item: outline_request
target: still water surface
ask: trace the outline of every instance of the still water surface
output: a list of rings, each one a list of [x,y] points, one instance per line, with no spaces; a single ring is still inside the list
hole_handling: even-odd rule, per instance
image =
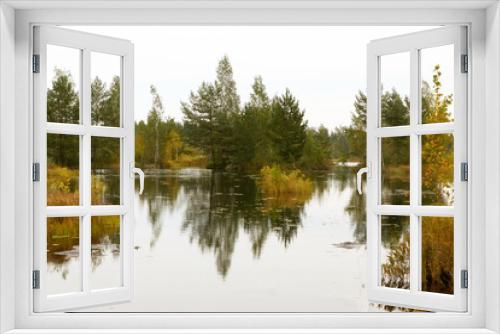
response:
[[[157,171],[146,176],[144,195],[135,194],[135,220],[134,297],[132,302],[89,309],[86,311],[143,312],[356,312],[380,310],[367,302],[366,289],[366,246],[364,198],[355,192],[355,168],[337,167],[333,171],[311,175],[315,185],[313,194],[306,200],[265,198],[259,189],[256,177],[231,174],[216,174],[204,169],[185,169],[177,171]],[[120,260],[110,252],[102,254],[102,259],[94,269],[97,275],[115,275]]]

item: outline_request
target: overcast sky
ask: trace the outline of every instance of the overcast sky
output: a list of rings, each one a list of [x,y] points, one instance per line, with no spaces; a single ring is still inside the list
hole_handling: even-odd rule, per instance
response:
[[[126,27],[107,26],[103,27],[71,27],[75,29],[131,40],[135,46],[135,120],[145,119],[151,105],[150,84],[155,85],[163,100],[167,115],[180,121],[183,117],[180,107],[180,101],[187,101],[191,90],[196,90],[203,81],[214,81],[216,65],[220,58],[227,54],[232,64],[239,94],[243,103],[248,100],[254,77],[261,74],[269,95],[280,94],[288,87],[299,100],[301,108],[306,109],[306,118],[311,126],[324,125],[331,129],[339,125],[345,125],[349,123],[355,95],[358,90],[366,90],[366,45],[371,40],[427,29],[430,27],[375,27],[277,26],[170,26]],[[409,68],[406,64],[407,55],[398,57],[399,61],[387,61],[384,73],[384,88],[397,86],[398,90],[409,92]],[[116,60],[106,60],[101,57],[92,61],[92,76],[98,75],[108,82],[118,66]],[[450,50],[437,51],[422,60],[422,77],[430,81],[434,63],[446,57]],[[64,67],[71,57],[58,57],[53,62],[49,62],[49,69],[57,63]],[[445,74],[444,90],[452,92],[452,82]],[[448,74],[453,65],[448,62],[442,70]]]

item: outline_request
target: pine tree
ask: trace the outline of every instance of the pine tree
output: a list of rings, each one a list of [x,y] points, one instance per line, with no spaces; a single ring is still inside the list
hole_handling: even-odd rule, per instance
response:
[[[381,122],[383,127],[394,126],[409,125],[409,113],[410,107],[409,98],[406,96],[402,97],[394,88],[390,91],[388,91],[383,94],[381,100]]]
[[[106,85],[97,75],[91,83],[91,119],[92,125],[119,127],[120,125],[120,79],[118,76],[114,76],[111,82],[109,89],[107,89]]]
[[[238,151],[237,144],[237,139],[234,134],[234,126],[239,123],[240,113],[240,99],[237,93],[236,84],[233,77],[233,71],[231,65],[227,56],[224,56],[219,62],[216,72],[216,79],[213,84],[204,82],[200,87],[196,93],[191,93],[190,98],[188,103],[182,103],[181,106],[185,118],[186,132],[189,138],[190,143],[203,149],[209,158],[209,166],[217,170],[224,170],[230,165],[235,153]]]
[[[66,123],[70,123],[74,124],[79,123],[80,108],[79,107],[79,97],[72,77],[70,73],[56,68],[54,78],[52,81],[52,87],[48,89],[47,96],[47,121],[51,122]]]
[[[287,88],[286,91],[282,96],[274,98],[272,103],[271,112],[270,133],[274,148],[283,163],[290,165],[294,165],[299,160],[302,155],[306,137],[307,121],[304,120],[304,111],[300,110],[298,101]]]
[[[220,108],[222,113],[228,115],[240,112],[240,99],[237,93],[236,83],[233,77],[233,70],[227,55],[226,55],[219,61],[218,66],[216,71],[217,75],[215,83],[215,87],[219,96],[220,102]]]
[[[351,116],[351,126],[347,131],[347,135],[351,144],[350,153],[353,157],[348,160],[357,160],[363,165],[365,165],[366,159],[366,133],[367,111],[367,97],[362,91],[358,91],[358,93],[355,98],[354,106],[354,110]]]
[[[353,161],[354,154],[351,153],[352,145],[350,138],[352,137],[349,134],[351,127],[341,126],[336,127],[332,134],[333,155],[335,159],[341,162]]]
[[[220,135],[218,127],[217,117],[220,109],[220,101],[216,89],[213,84],[204,82],[200,87],[196,93],[191,92],[188,104],[182,101],[181,106],[184,117],[185,132],[189,140],[190,144],[201,148],[209,157],[209,166],[216,169],[220,168],[220,162],[221,158],[220,149]]]
[[[272,163],[272,145],[268,131],[271,115],[270,101],[261,77],[257,75],[252,86],[252,92],[250,96],[250,100],[244,107],[241,116],[237,117],[234,125],[233,144],[235,147],[235,151],[232,156],[232,160],[233,168],[243,171],[253,171],[260,170],[264,165]]]
[[[103,82],[99,77],[95,77],[91,84],[91,121],[92,125],[104,125],[105,104],[108,97],[105,84]]]
[[[112,80],[108,91],[107,92],[105,107],[103,118],[104,122],[104,125],[108,126],[119,127],[120,125],[120,102],[121,98],[120,91],[120,80],[119,76],[114,76]]]
[[[304,145],[303,154],[300,160],[301,168],[311,170],[324,170],[331,167],[332,151],[332,140],[328,130],[322,124],[319,129],[309,128],[306,131],[306,140]]]
[[[236,132],[241,125],[240,104],[240,98],[237,93],[236,83],[233,77],[233,68],[226,54],[219,62],[216,71],[216,79],[214,84],[216,93],[219,101],[219,109],[216,113],[217,132],[218,136],[217,140],[220,144],[220,156],[215,165],[220,169],[238,169],[239,161],[238,155],[240,150],[241,134]]]
[[[47,92],[47,121],[51,122],[68,123],[79,123],[80,110],[78,93],[70,73],[55,68],[55,73],[52,85]],[[72,135],[49,135],[47,138],[47,152],[48,162],[73,169],[79,169],[79,137]]]
[[[252,85],[252,91],[250,97],[250,101],[246,105],[247,108],[250,108],[264,110],[270,108],[270,100],[267,94],[266,88],[264,84],[261,76],[256,76]]]

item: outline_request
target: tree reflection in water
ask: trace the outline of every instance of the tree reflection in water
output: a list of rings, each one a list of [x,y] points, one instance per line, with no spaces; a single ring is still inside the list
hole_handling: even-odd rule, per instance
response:
[[[366,243],[366,196],[358,194],[356,190],[356,182],[355,173],[357,168],[342,166],[337,166],[330,175],[331,175],[336,182],[336,185],[340,191],[350,190],[350,198],[348,204],[344,209],[351,219],[351,223],[354,229],[353,236],[356,243],[361,244]]]
[[[151,232],[149,244],[153,249],[161,236],[164,225],[169,222],[162,219],[163,212],[185,211],[180,230],[188,235],[191,242],[198,245],[200,251],[214,254],[217,271],[223,279],[229,272],[236,242],[241,233],[245,233],[250,241],[252,255],[258,259],[262,254],[264,245],[270,236],[274,236],[284,247],[288,247],[300,231],[304,217],[305,206],[313,200],[318,202],[327,191],[347,192],[349,199],[344,209],[352,226],[352,241],[357,246],[363,246],[366,242],[366,227],[365,196],[355,192],[355,168],[337,166],[331,172],[308,175],[314,184],[314,191],[309,197],[299,201],[287,199],[266,198],[259,187],[257,176],[222,173],[214,173],[206,169],[188,169],[176,171],[157,171],[146,176],[144,194],[137,197],[146,205]],[[65,265],[71,258],[71,250],[78,249],[78,225],[60,221],[54,222],[49,226],[49,234],[60,240],[48,240],[48,261],[53,271],[59,272],[65,277]],[[403,225],[391,221],[390,227],[383,230],[382,246],[389,250],[400,244],[404,233]],[[115,244],[116,234],[115,228],[111,224],[108,228],[94,232],[95,243]],[[101,178],[107,186],[112,186],[116,182],[109,178]],[[101,262],[93,258],[93,266],[100,266]],[[433,280],[432,287],[438,286]]]
[[[296,203],[292,206],[280,205],[264,197],[258,188],[255,177],[224,173],[210,173],[203,180],[196,183],[197,186],[187,190],[188,200],[185,218],[181,229],[189,234],[191,242],[197,242],[202,251],[210,251],[215,254],[217,269],[221,276],[225,277],[231,265],[231,259],[241,226],[250,237],[254,257],[258,258],[261,254],[263,245],[271,233],[275,234],[285,247],[293,240],[301,223],[301,216],[305,202]]]
[[[178,198],[180,187],[180,181],[176,178],[164,178],[162,172],[160,171],[145,178],[143,196],[142,194],[142,199],[147,202],[149,219],[152,229],[152,234],[150,242],[150,247],[153,248],[161,235],[163,224],[159,219],[161,211],[165,209],[172,211],[179,207]]]

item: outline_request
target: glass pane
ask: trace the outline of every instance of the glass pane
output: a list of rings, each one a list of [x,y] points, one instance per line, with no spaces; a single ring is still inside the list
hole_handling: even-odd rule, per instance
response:
[[[80,202],[79,197],[79,136],[75,135],[47,134],[47,206],[56,206],[79,205]]]
[[[81,263],[79,251],[79,225],[80,221],[79,217],[57,217],[55,218],[47,218],[47,279],[46,286],[48,295],[81,291]]]
[[[381,286],[395,288],[406,289],[410,289],[410,221],[408,216],[381,216]]]
[[[422,243],[422,291],[450,294],[453,294],[454,276],[454,221],[452,217],[421,217]]]
[[[91,218],[91,253],[92,262],[91,289],[97,289],[108,288],[121,286],[121,272],[120,249],[120,216],[95,216]]]
[[[404,205],[408,205],[410,200],[410,158],[409,137],[391,137],[389,138],[381,138],[381,152],[382,156],[381,173],[382,180],[381,199],[381,204]]]
[[[120,205],[120,138],[96,137],[92,137],[91,142],[91,157],[92,179],[92,196],[91,201],[92,205]]]
[[[118,56],[100,53],[91,52],[91,125],[120,127],[120,84],[121,58]]]
[[[76,124],[80,122],[80,59],[81,51],[77,49],[51,45],[47,45],[47,121],[52,122]]]
[[[454,45],[447,45],[433,48],[423,49],[420,51],[421,71],[421,77],[422,123],[436,123],[449,122],[454,120],[453,100],[454,86]]]
[[[409,125],[410,121],[410,116],[409,112],[410,104],[409,100],[410,92],[410,54],[407,52],[382,56],[380,56],[380,79],[381,127]]]
[[[454,144],[453,135],[449,134],[439,134],[435,135],[423,135],[421,139],[422,151],[422,205],[453,205],[454,195],[454,153],[453,148]]]

